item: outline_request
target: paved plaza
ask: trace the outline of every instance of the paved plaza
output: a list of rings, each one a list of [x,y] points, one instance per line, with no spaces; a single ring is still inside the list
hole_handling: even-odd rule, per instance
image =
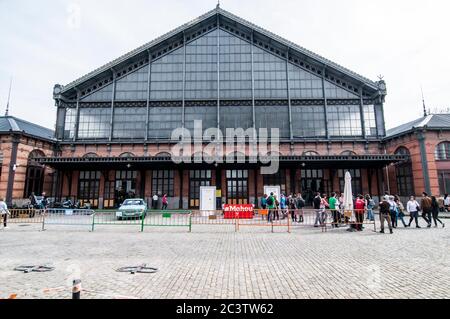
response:
[[[103,226],[90,233],[87,227],[51,226],[45,232],[39,231],[40,225],[28,225],[12,224],[9,229],[0,230],[0,299],[16,292],[18,298],[71,298],[71,280],[81,278],[83,287],[82,298],[272,298],[280,299],[307,298],[448,298],[450,294],[449,228],[430,229],[398,228],[393,235],[374,233],[371,227],[367,227],[363,233],[351,233],[341,229],[324,233],[320,229],[306,228],[294,228],[291,234],[280,228],[271,233],[269,228],[243,228],[236,233],[233,226],[194,225],[192,234],[185,229],[156,228],[140,233],[136,227],[126,226]],[[158,268],[158,272],[151,274],[132,274],[115,272],[120,267],[144,264]],[[56,268],[53,272],[41,273],[24,273],[13,270],[16,266],[27,265],[50,264]]]

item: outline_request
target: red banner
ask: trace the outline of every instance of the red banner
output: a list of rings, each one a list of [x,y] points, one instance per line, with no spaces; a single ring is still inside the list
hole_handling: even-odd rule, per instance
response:
[[[225,204],[224,207],[224,218],[227,219],[253,219],[254,213],[254,206],[251,204],[236,204],[238,205]]]

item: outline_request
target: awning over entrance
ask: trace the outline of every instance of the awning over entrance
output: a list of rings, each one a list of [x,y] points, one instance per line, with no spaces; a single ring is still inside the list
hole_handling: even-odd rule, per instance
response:
[[[78,157],[61,157],[41,158],[35,159],[40,163],[56,169],[67,170],[93,170],[116,169],[134,169],[175,168],[215,167],[219,166],[224,167],[255,167],[268,166],[271,160],[276,158],[266,157],[256,159],[248,157],[235,159],[231,162],[225,157],[218,163],[211,157],[204,157],[200,160],[193,157],[184,157],[182,163],[178,164],[173,161],[171,157],[153,157],[145,156],[143,157],[90,157],[86,158]],[[410,156],[404,155],[329,155],[325,156],[279,156],[280,166],[286,167],[309,168],[381,168],[391,164],[399,163],[408,160]]]

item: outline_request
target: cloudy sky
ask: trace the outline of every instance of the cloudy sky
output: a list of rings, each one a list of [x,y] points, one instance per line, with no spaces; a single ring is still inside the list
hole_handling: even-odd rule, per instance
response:
[[[421,86],[424,92],[428,108],[450,108],[450,18],[450,1],[446,0],[379,0],[375,1],[361,0],[221,0],[221,7],[373,80],[382,75],[387,83],[388,94],[385,106],[385,114],[387,129],[422,116]],[[4,114],[8,93],[10,77],[14,77],[11,100],[11,114],[53,129],[56,115],[52,94],[54,83],[66,84],[131,50],[214,8],[217,0],[132,0],[122,1],[100,0],[0,0],[0,113]]]

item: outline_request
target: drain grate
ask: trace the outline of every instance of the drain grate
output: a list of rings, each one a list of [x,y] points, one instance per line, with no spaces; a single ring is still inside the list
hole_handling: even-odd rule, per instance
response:
[[[147,265],[145,264],[143,264],[139,266],[132,266],[122,267],[118,269],[117,268],[117,272],[124,272],[132,274],[139,273],[145,273],[149,274],[151,273],[155,273],[159,270],[157,268],[151,267],[147,267]]]
[[[44,265],[34,265],[30,266],[20,266],[13,269],[16,271],[21,271],[25,273],[36,272],[49,272],[54,270],[55,268],[50,266]]]

